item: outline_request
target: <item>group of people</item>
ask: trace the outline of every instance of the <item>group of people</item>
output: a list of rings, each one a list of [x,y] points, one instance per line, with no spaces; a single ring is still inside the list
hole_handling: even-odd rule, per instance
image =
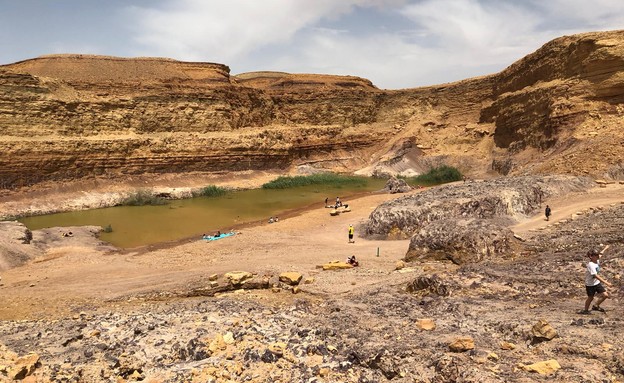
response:
[[[226,233],[221,233],[221,231],[220,230],[215,233],[212,235],[202,234],[202,239],[215,239],[219,238],[223,236],[229,236],[237,233],[233,229]],[[238,233],[239,235],[240,233],[240,232]]]
[[[202,239],[209,239],[221,237],[222,233],[219,231],[218,231],[212,235],[208,235],[204,233],[202,236]]]
[[[279,219],[276,215],[275,217],[271,216],[268,221],[269,224],[274,223],[279,221]]]
[[[354,267],[359,266],[359,262],[356,259],[355,255],[350,255],[352,256],[348,257],[346,262]],[[348,243],[355,243],[354,238],[353,240],[354,234],[354,229],[353,224],[349,225],[348,235],[349,241]]]
[[[327,198],[325,198],[325,207],[332,208],[344,207],[348,207],[348,205],[343,203],[340,199],[340,197],[336,197],[336,200],[334,205],[330,205],[328,204],[329,199]]]

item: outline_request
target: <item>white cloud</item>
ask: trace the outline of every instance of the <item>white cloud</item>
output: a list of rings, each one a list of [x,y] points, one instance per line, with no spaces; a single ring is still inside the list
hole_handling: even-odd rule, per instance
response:
[[[239,0],[219,1],[185,0],[168,2],[163,9],[154,9],[134,7],[129,10],[133,15],[137,23],[136,41],[145,46],[147,50],[171,57],[190,60],[205,59],[212,56],[219,60],[231,61],[246,55],[258,48],[267,45],[288,43],[299,30],[314,24],[324,17],[338,17],[349,10],[355,5],[368,2],[354,0],[337,2],[332,0],[300,1],[278,0],[249,1]]]
[[[584,1],[572,0],[574,7],[565,6],[568,0],[537,1],[437,0],[408,1],[404,0],[327,0],[305,1],[279,0],[250,1],[242,0],[216,1],[190,0],[176,1],[168,0],[157,8],[132,7],[128,10],[136,22],[134,39],[141,48],[135,55],[162,56],[195,61],[215,61],[231,66],[234,71],[271,70],[295,72],[349,74],[368,78],[380,86],[386,88],[419,86],[458,80],[468,77],[487,74],[502,69],[557,36],[557,29],[566,28],[565,21],[572,17],[580,24],[589,25],[605,18],[617,22],[612,11],[617,7],[616,0],[596,0],[603,8],[602,12]],[[369,25],[370,33],[355,33],[339,22],[362,9],[391,13],[409,23],[399,28],[389,25]],[[582,9],[585,13],[581,16],[569,9]]]
[[[33,13],[32,5],[20,2],[12,3],[12,13],[0,13],[0,28],[6,24],[8,48],[0,51],[0,56],[7,64],[13,58],[23,59],[32,52],[39,54],[58,52],[92,53],[127,56],[160,56],[181,60],[218,62],[231,66],[233,73],[258,70],[355,75],[369,79],[381,88],[400,88],[437,84],[497,72],[533,51],[551,39],[565,34],[624,28],[624,8],[620,0],[397,0],[163,0],[156,1],[110,0],[94,6],[73,7],[67,12],[58,12],[51,6],[52,17],[45,12]],[[90,20],[77,34],[72,20]],[[48,33],[50,23],[55,24],[54,34]],[[81,6],[83,0],[65,0]],[[27,15],[38,15],[36,20]]]
[[[527,32],[533,27],[530,13],[508,6],[497,9],[486,9],[475,1],[438,0],[415,3],[402,9],[402,14],[413,22],[413,28],[409,30],[393,30],[366,36],[357,35],[342,31],[319,29],[299,33],[296,46],[291,48],[287,53],[273,55],[275,68],[261,68],[295,72],[349,74],[368,78],[382,88],[403,88],[442,83],[490,73],[503,68],[530,51],[528,43],[505,23],[503,16],[512,13],[515,20],[527,20],[523,25]],[[542,44],[528,38],[533,48]]]
[[[594,0],[590,1],[580,0],[552,0],[548,1],[532,0],[530,1],[539,11],[542,16],[543,24],[539,27],[546,30],[550,30],[558,35],[583,32],[621,29],[624,28],[624,7],[621,0]]]

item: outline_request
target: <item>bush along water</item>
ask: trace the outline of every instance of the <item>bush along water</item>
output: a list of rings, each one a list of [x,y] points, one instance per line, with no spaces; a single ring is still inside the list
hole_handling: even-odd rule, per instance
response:
[[[312,185],[322,185],[336,187],[338,188],[342,186],[365,186],[367,183],[367,178],[360,176],[351,176],[328,173],[320,173],[306,176],[281,176],[276,179],[262,185],[262,188],[267,189],[284,189]]]
[[[215,185],[209,185],[197,191],[193,191],[193,197],[219,197],[224,195],[228,193],[229,190]]]
[[[413,186],[417,185],[424,186],[429,186],[447,183],[462,180],[463,176],[459,170],[453,167],[445,165],[435,168],[431,168],[428,172],[415,177],[406,178],[407,183]]]
[[[119,205],[130,206],[158,205],[163,205],[167,203],[165,199],[157,196],[146,190],[140,190],[130,195],[121,201]]]

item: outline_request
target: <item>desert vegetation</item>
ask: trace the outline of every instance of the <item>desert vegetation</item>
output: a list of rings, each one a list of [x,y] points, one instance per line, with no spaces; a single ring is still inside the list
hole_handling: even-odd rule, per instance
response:
[[[359,176],[352,176],[329,173],[319,173],[306,176],[281,176],[274,180],[262,185],[262,188],[267,189],[284,189],[302,186],[315,185],[321,185],[334,187],[349,186],[365,186],[368,178]]]
[[[139,190],[129,195],[120,202],[119,205],[126,206],[133,206],[156,205],[162,205],[166,204],[166,200],[163,198],[155,195],[147,190]]]
[[[412,186],[430,186],[442,184],[461,180],[463,176],[457,168],[451,166],[443,165],[438,167],[432,168],[426,173],[413,177],[405,178],[406,182]]]
[[[226,188],[221,187],[214,185],[209,185],[207,186],[202,188],[192,193],[193,197],[219,197],[227,194],[230,191]]]

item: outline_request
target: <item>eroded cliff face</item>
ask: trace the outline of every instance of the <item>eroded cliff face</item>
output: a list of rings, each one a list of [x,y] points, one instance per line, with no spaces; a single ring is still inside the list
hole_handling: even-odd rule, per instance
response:
[[[515,63],[497,75],[493,104],[482,111],[481,122],[495,122],[494,141],[497,147],[509,150],[504,154],[517,162],[516,171],[558,172],[598,175],[603,172],[620,168],[623,155],[624,134],[620,127],[624,117],[624,31],[604,32],[562,37],[548,43],[534,53]],[[523,151],[538,153],[538,158],[529,159],[515,155]]]
[[[362,173],[417,173],[439,163],[453,164],[469,175],[535,173],[560,173],[624,176],[624,133],[620,127],[624,110],[624,30],[564,37],[555,40],[500,73],[439,86],[391,91],[378,89],[368,80],[356,77],[272,72],[255,72],[231,76],[227,66],[213,63],[195,63],[155,58],[130,59],[83,55],[60,55],[46,56],[0,67],[0,187],[9,188],[45,181],[133,174],[256,169],[358,171]]]
[[[355,127],[356,121],[370,123],[379,91],[366,80],[348,78],[342,84],[340,77],[332,76],[326,85],[319,76],[308,84],[282,81],[282,94],[274,95],[264,89],[242,85],[229,76],[229,68],[220,64],[186,63],[161,59],[128,59],[88,56],[48,56],[3,67],[0,73],[0,124],[2,130],[0,166],[3,186],[31,184],[41,181],[124,174],[280,168],[287,169],[297,161],[324,161],[335,167],[365,162],[357,153],[374,146],[384,137]],[[330,164],[335,157],[341,164]]]

